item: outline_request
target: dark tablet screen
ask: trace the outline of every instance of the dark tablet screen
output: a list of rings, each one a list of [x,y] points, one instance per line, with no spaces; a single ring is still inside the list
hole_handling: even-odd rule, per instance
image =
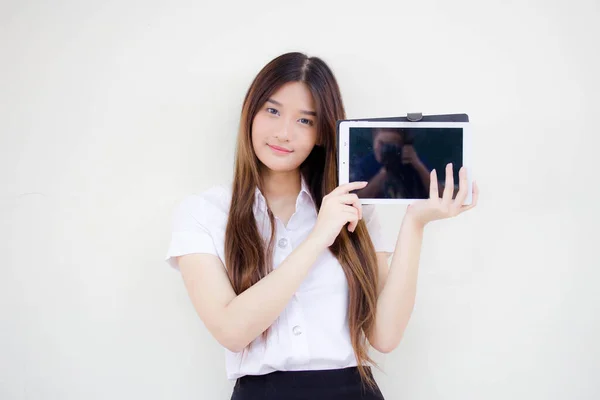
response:
[[[349,181],[370,181],[369,185],[357,193],[359,197],[370,198],[399,198],[416,199],[429,197],[429,175],[432,169],[436,169],[440,188],[445,181],[445,168],[447,163],[452,163],[455,189],[455,195],[458,188],[458,173],[463,164],[463,128],[442,128],[420,127],[403,128],[389,127],[366,128],[350,127],[349,131]]]

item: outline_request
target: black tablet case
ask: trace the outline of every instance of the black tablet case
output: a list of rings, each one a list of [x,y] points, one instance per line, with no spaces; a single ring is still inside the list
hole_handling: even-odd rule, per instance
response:
[[[434,115],[423,115],[420,113],[408,113],[407,116],[389,117],[366,118],[339,120],[336,123],[336,130],[339,143],[339,126],[341,122],[348,121],[374,121],[393,122],[397,121],[414,122],[469,122],[469,118],[467,114],[456,114]]]

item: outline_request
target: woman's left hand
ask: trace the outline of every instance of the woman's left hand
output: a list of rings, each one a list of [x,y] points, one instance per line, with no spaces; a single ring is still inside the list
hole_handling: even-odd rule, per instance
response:
[[[430,198],[424,200],[420,200],[410,205],[407,210],[406,216],[411,218],[415,221],[423,226],[432,221],[437,220],[454,217],[475,207],[477,203],[479,191],[475,182],[473,182],[473,191],[472,204],[468,205],[463,205],[468,193],[466,168],[462,167],[459,172],[459,190],[455,199],[452,198],[454,190],[454,183],[452,163],[451,163],[446,166],[446,177],[445,186],[442,198],[439,198],[437,172],[433,170],[430,176]]]

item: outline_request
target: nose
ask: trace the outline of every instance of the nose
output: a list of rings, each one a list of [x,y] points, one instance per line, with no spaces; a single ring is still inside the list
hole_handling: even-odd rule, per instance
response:
[[[281,125],[277,127],[277,130],[275,136],[278,139],[284,141],[289,141],[290,126],[291,122],[287,120],[282,119]]]

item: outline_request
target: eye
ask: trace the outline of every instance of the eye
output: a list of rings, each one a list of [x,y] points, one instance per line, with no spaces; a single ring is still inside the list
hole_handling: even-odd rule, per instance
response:
[[[314,125],[314,122],[311,120],[305,118],[301,118],[300,121],[306,121],[304,122],[300,122],[307,125],[312,126]]]
[[[279,113],[278,110],[277,110],[273,108],[268,107],[267,109],[266,107],[266,111],[269,113],[276,115]]]

